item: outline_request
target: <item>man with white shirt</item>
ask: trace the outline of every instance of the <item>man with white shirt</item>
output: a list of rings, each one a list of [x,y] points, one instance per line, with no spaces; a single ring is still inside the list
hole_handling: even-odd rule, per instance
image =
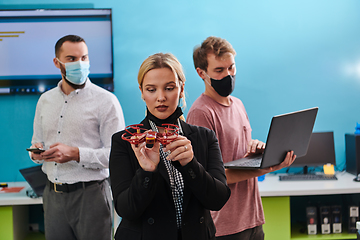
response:
[[[62,78],[56,87],[42,94],[37,104],[34,122],[34,130],[32,140],[32,147],[42,148],[47,150],[41,153],[31,153],[31,158],[34,162],[43,164],[42,169],[49,180],[43,195],[45,226],[45,236],[47,240],[60,239],[112,239],[112,205],[111,194],[108,181],[109,173],[108,167],[111,141],[112,134],[125,128],[125,124],[122,109],[115,95],[93,84],[88,77],[90,65],[87,45],[81,37],[74,35],[67,35],[58,40],[55,46],[55,57],[53,61],[56,67],[60,69]]]

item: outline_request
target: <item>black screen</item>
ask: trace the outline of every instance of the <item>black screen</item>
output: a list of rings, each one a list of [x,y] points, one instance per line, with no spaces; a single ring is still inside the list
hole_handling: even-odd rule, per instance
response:
[[[47,179],[47,175],[41,170],[42,166],[42,165],[32,167],[19,170],[25,179],[26,180],[37,195],[38,196],[42,196],[43,194],[44,189],[46,185]]]
[[[335,157],[334,142],[333,132],[313,132],[311,136],[308,148],[306,155],[298,158],[296,158],[295,162],[290,166],[292,167],[316,166],[322,166],[325,164],[330,163],[336,165]]]

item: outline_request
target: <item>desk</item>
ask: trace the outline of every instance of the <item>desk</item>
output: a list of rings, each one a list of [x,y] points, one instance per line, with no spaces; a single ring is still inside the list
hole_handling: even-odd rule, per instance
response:
[[[266,222],[264,226],[265,236],[265,240],[273,240],[306,239],[314,238],[329,239],[356,239],[356,235],[344,233],[339,234],[321,235],[321,234],[309,236],[306,234],[296,234],[291,228],[290,203],[290,197],[299,196],[324,195],[349,194],[360,193],[360,182],[354,182],[353,180],[355,176],[346,172],[340,172],[336,174],[338,181],[327,180],[323,181],[279,181],[279,175],[267,174],[264,181],[258,183],[263,204]]]
[[[18,193],[0,193],[0,239],[12,239],[16,240],[19,239],[23,240],[29,232],[29,210],[27,206],[37,204],[42,204],[42,198],[31,198],[26,195],[26,190],[30,188],[29,184],[25,181],[26,182],[12,182],[8,183],[9,187],[25,187]],[[114,209],[114,227],[115,231],[120,222],[120,219]]]
[[[29,213],[28,206],[36,204],[42,204],[42,198],[38,198],[34,199],[27,197],[26,190],[30,188],[27,182],[18,182],[14,183],[8,183],[9,187],[25,187],[20,192],[16,193],[0,193],[0,239],[24,239],[29,232]]]
[[[336,174],[338,181],[279,181],[279,175],[267,174],[264,181],[259,183],[259,188],[262,199],[265,215],[266,223],[263,228],[266,234],[265,240],[275,240],[306,239],[312,238],[331,239],[356,239],[356,234],[339,234],[308,236],[298,236],[292,232],[291,228],[290,197],[300,196],[349,194],[360,193],[360,182],[353,182],[355,176],[346,172],[341,172]],[[0,194],[0,239],[24,239],[24,234],[28,233],[28,205],[38,204],[42,204],[42,198],[32,199],[26,196],[26,190],[30,186],[25,182],[19,182],[15,183],[9,183],[9,187],[16,186],[22,186],[26,187],[19,193],[6,193]],[[114,222],[115,229],[119,222],[119,218],[115,217]]]

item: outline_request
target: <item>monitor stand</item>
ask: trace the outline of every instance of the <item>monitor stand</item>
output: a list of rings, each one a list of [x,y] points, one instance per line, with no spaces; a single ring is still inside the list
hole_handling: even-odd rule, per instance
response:
[[[360,174],[358,174],[353,180],[356,182],[360,182]]]
[[[303,169],[303,173],[304,175],[308,174],[308,166],[304,166]]]

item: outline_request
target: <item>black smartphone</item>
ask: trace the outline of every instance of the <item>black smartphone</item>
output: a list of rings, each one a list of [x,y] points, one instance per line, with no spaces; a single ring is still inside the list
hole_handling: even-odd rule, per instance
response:
[[[30,151],[36,154],[39,154],[45,151],[44,149],[38,148],[28,148],[25,150]]]

